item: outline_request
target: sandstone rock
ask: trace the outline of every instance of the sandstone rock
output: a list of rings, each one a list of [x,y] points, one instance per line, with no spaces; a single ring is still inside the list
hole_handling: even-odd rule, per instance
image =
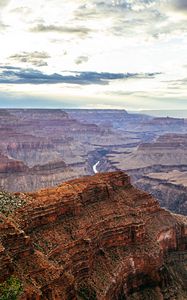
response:
[[[139,299],[148,299],[149,294],[152,300],[163,299],[185,299],[187,295],[186,285],[187,245],[187,217],[173,214],[159,207],[158,202],[150,195],[134,188],[131,184],[128,176],[121,172],[98,174],[92,177],[85,177],[67,182],[55,188],[45,189],[33,193],[15,194],[27,204],[13,211],[8,218],[2,216],[0,259],[2,263],[1,267],[2,281],[12,273],[22,281],[24,289],[21,299],[69,299],[96,299],[100,300]]]

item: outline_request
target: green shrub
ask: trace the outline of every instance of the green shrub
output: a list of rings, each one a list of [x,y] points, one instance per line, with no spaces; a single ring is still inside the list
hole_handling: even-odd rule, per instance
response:
[[[0,300],[17,300],[19,295],[20,294],[22,290],[22,286],[20,280],[17,278],[13,276],[11,276],[8,280],[1,284],[0,285]]]

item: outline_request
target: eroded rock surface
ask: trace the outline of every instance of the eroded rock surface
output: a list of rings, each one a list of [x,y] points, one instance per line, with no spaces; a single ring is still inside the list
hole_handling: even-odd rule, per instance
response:
[[[131,175],[135,184],[142,189],[150,193],[159,200],[160,205],[169,209],[177,213],[187,215],[187,200],[186,193],[187,171],[187,134],[173,134],[165,134],[159,137],[152,142],[146,143],[142,143],[135,149],[130,149],[126,152],[109,154],[107,156],[108,162],[103,162],[103,166],[106,171],[114,169],[121,169]],[[99,166],[102,167],[102,160]]]
[[[48,109],[12,109],[8,110],[2,109],[0,112],[0,134],[1,138],[0,151],[0,186],[10,191],[32,191],[40,188],[57,185],[63,181],[79,177],[85,175],[90,175],[94,173],[92,167],[97,160],[97,156],[101,156],[113,147],[125,146],[130,143],[136,144],[140,142],[140,138],[135,134],[123,134],[120,132],[114,132],[111,126],[98,123],[83,122],[70,116],[67,112],[57,109],[52,110]],[[118,111],[110,113],[106,111],[105,120],[108,121],[108,115],[114,117],[116,114],[116,120],[119,113]],[[124,112],[120,112],[121,117],[128,114]],[[101,111],[98,116],[102,118]]]
[[[169,171],[163,170],[163,171],[152,173],[148,173],[137,180],[136,184],[138,187],[148,191],[155,197],[159,200],[160,205],[163,207],[167,207],[168,209],[177,213],[187,215],[187,172],[185,171],[173,170]]]
[[[2,282],[12,274],[21,280],[23,287],[23,292],[20,299],[60,299],[64,300],[77,299],[117,300],[124,299],[187,299],[187,275],[186,271],[187,263],[187,217],[173,214],[161,208],[156,200],[150,195],[133,187],[128,176],[122,172],[100,173],[92,177],[86,177],[69,181],[55,188],[45,189],[31,193],[19,193],[15,196],[24,201],[24,205],[16,209],[7,217],[1,213],[0,228],[0,237],[1,241],[0,252],[0,278]]]
[[[124,110],[97,110],[89,109],[77,110],[71,109],[64,111],[57,109],[0,109],[0,134],[1,138],[0,149],[0,185],[3,189],[14,192],[18,191],[27,192],[51,186],[57,186],[62,182],[83,176],[92,175],[95,171],[94,167],[99,160],[96,172],[123,170],[132,176],[134,183],[154,195],[159,201],[161,205],[175,212],[185,214],[187,202],[181,185],[175,185],[171,182],[162,180],[161,174],[177,170],[181,172],[187,172],[187,120],[174,118],[155,118],[145,115],[128,113]],[[150,179],[149,173],[159,173],[161,177],[156,180]]]

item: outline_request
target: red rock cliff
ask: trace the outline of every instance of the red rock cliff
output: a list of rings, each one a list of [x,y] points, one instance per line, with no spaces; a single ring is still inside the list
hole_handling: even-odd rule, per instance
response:
[[[11,273],[20,278],[24,290],[20,299],[97,299],[101,300],[124,299],[167,299],[186,299],[185,281],[185,277],[178,269],[182,264],[184,273],[187,262],[187,218],[173,214],[159,207],[158,202],[148,194],[134,188],[131,184],[128,176],[121,172],[114,172],[106,174],[98,174],[92,177],[87,177],[67,182],[55,188],[41,190],[35,193],[18,194],[26,202],[25,206],[16,210],[8,217],[2,216],[0,226],[1,241],[0,252],[0,277],[3,282]],[[146,298],[148,294],[153,298]]]

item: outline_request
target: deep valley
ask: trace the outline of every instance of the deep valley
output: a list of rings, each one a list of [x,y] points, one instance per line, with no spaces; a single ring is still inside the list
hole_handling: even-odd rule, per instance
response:
[[[187,119],[167,118],[157,118],[145,115],[128,113],[124,110],[76,110],[70,109],[65,111],[58,109],[0,109],[0,133],[1,137],[0,152],[0,186],[5,190],[12,192],[24,191],[26,192],[57,185],[68,180],[97,173],[119,170],[123,170],[131,176],[134,184],[155,196],[162,206],[178,213],[187,214],[187,202],[185,192],[185,186],[187,178]],[[174,182],[170,175],[178,171],[182,179]]]

